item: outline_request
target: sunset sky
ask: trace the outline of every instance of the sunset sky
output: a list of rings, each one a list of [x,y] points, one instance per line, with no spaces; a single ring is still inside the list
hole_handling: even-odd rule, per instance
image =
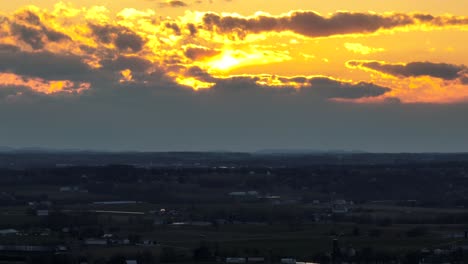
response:
[[[0,146],[156,151],[187,150],[217,150],[250,151],[269,149],[359,150],[381,152],[468,152],[468,5],[466,0],[439,1],[375,0],[320,1],[312,0],[267,1],[263,0],[185,0],[177,1],[141,0],[74,0],[61,2],[53,0],[17,0],[1,3],[0,12]]]

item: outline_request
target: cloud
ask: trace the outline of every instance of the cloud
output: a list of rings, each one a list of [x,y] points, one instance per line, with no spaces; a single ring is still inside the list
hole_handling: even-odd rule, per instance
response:
[[[24,98],[30,99],[38,96],[35,95],[43,95],[72,94],[76,95],[82,93],[90,88],[90,84],[84,82],[80,83],[67,80],[47,80],[35,77],[27,77],[18,75],[11,73],[0,73],[0,80],[1,78],[0,88],[3,94],[7,93],[7,99],[11,99],[12,96],[23,99]]]
[[[5,95],[5,100],[0,101],[0,118],[4,125],[0,131],[0,144],[18,146],[74,147],[96,149],[126,150],[130,149],[160,151],[173,150],[210,150],[219,149],[249,151],[268,147],[326,149],[357,149],[373,151],[461,151],[468,142],[466,136],[468,129],[466,122],[460,122],[468,109],[466,104],[448,105],[412,105],[393,103],[374,105],[339,102],[317,99],[344,95],[339,93],[317,95],[317,89],[320,85],[329,86],[342,85],[356,88],[354,84],[340,81],[301,76],[283,80],[307,84],[311,78],[315,86],[302,89],[282,87],[278,88],[258,85],[259,77],[244,77],[222,79],[214,89],[196,92],[178,87],[168,87],[161,82],[155,82],[151,85],[132,84],[128,86],[102,82],[97,93],[86,93],[80,96],[67,97],[58,95],[42,96],[36,93],[28,94],[28,88],[12,87]],[[23,96],[16,96],[17,92],[23,92]],[[447,140],[440,141],[441,136]]]
[[[382,62],[374,61],[349,61],[347,64],[352,67],[357,67],[377,71],[396,76],[407,77],[425,76],[429,76],[446,80],[453,80],[461,77],[468,69],[465,65],[457,65],[444,63],[422,62],[412,62],[405,64],[394,64]]]
[[[466,77],[462,77],[461,80],[462,84],[468,85],[468,76],[464,76]]]
[[[371,34],[384,30],[428,30],[467,25],[466,18],[418,14],[364,13],[342,12],[326,16],[310,11],[295,11],[278,16],[259,14],[249,17],[211,13],[186,12],[183,16],[172,18],[157,15],[153,10],[142,11],[127,9],[115,16],[103,7],[74,9],[66,7],[70,12],[62,16],[37,7],[0,17],[0,119],[3,125],[0,130],[0,145],[64,147],[154,150],[210,150],[223,148],[235,150],[253,150],[261,148],[277,148],[353,149],[397,151],[461,150],[468,145],[468,126],[464,119],[467,111],[468,79],[465,66],[425,62],[402,64],[366,61],[350,62],[355,67],[394,75],[402,78],[383,78],[379,75],[372,81],[346,80],[336,76],[321,76],[319,56],[310,69],[294,61],[294,56],[306,56],[288,45],[291,32],[310,38],[356,34]],[[275,64],[255,69],[257,65],[283,62],[291,59],[283,70],[293,74],[298,70],[302,75],[282,76],[275,73]],[[285,33],[284,38],[267,34],[254,38],[256,43],[236,41],[251,34],[269,32]],[[253,69],[256,73],[266,71],[270,74],[231,75],[232,72],[245,73]],[[372,47],[353,45],[361,53]],[[450,102],[438,106],[434,102]],[[320,56],[318,49],[314,54]]]
[[[145,72],[149,70],[153,65],[151,62],[143,58],[138,57],[134,56],[118,56],[117,58],[113,59],[109,59],[101,61],[103,68],[104,69],[112,71],[119,71],[123,70],[128,69],[135,72]]]
[[[20,51],[20,48],[16,46],[8,44],[0,44],[0,52],[16,52]]]
[[[176,24],[178,23],[172,23],[168,22],[164,25],[168,28],[172,29],[176,35],[180,35],[181,33],[180,27]]]
[[[468,25],[468,18],[462,17],[437,17],[420,14],[405,14],[401,13],[383,14],[367,13],[345,12],[338,12],[326,17],[312,11],[292,11],[292,12],[278,16],[265,15],[263,14],[250,17],[246,17],[225,15],[220,15],[216,13],[206,13],[203,18],[203,22],[205,29],[222,34],[233,34],[242,39],[248,34],[258,34],[264,32],[281,32],[290,31],[308,37],[324,37],[336,35],[355,34],[367,34],[376,32],[385,29],[392,29],[400,27],[422,25],[438,27],[461,25]]]
[[[89,24],[93,34],[98,40],[105,44],[113,43],[120,51],[127,52],[136,52],[140,51],[145,43],[142,37],[141,37],[131,30],[125,27],[119,26],[109,25]]]
[[[264,35],[251,38],[247,44],[236,41],[236,37],[243,38],[250,34],[273,32],[289,34],[293,32],[309,37],[334,36],[344,34],[368,34],[384,29],[403,28],[410,31],[412,25],[427,28],[466,24],[465,17],[439,16],[416,14],[340,12],[325,16],[312,11],[296,11],[276,16],[261,13],[248,17],[224,14],[187,12],[182,16],[174,18],[157,16],[153,10],[124,9],[114,17],[103,7],[96,7],[77,9],[63,17],[43,9],[30,7],[3,18],[5,22],[0,28],[0,73],[12,73],[18,78],[33,79],[40,93],[46,91],[51,97],[55,95],[49,91],[81,89],[83,83],[89,83],[90,87],[85,94],[116,97],[124,93],[130,98],[132,93],[143,92],[147,98],[160,93],[171,95],[171,86],[178,94],[191,94],[196,90],[212,87],[211,92],[197,90],[196,94],[232,94],[232,91],[222,87],[237,87],[244,83],[245,97],[251,95],[278,96],[298,101],[297,93],[312,101],[328,101],[336,99],[354,100],[360,102],[367,98],[377,98],[382,101],[388,97],[399,98],[398,86],[380,81],[341,80],[336,76],[307,76],[307,69],[301,69],[302,76],[278,76],[271,74],[231,76],[231,72],[250,72],[255,66],[294,61],[294,56],[303,56],[284,43],[270,42],[284,40],[276,36]],[[394,64],[365,61],[359,64],[360,68],[401,76],[420,75],[439,76],[445,80],[458,80],[466,85],[466,70],[459,72],[448,65]],[[346,42],[345,48],[364,55],[382,50],[357,43]],[[259,70],[268,69],[274,71],[274,67],[263,67]],[[45,89],[48,84],[59,88]],[[311,68],[310,74],[321,74]],[[315,60],[318,64],[323,58]],[[17,81],[23,86],[28,84]]]
[[[37,96],[37,95],[34,90],[29,87],[25,86],[19,86],[4,85],[0,86],[0,101],[11,101],[17,98],[23,97],[21,98],[27,97],[29,98]]]
[[[192,87],[186,87],[177,83],[174,77],[171,77],[171,71],[138,56],[120,55],[114,58],[100,60],[101,67],[97,69],[92,68],[82,61],[81,57],[70,55],[61,55],[48,52],[27,52],[15,50],[14,46],[2,45],[0,52],[0,73],[13,74],[11,82],[6,83],[3,79],[3,86],[14,84],[24,86],[30,84],[33,89],[40,93],[51,93],[58,91],[88,90],[88,94],[96,96],[120,96],[115,87],[121,87],[132,97],[142,91],[158,94],[191,96],[193,92]],[[211,75],[199,67],[190,67],[181,72],[182,68],[177,70],[187,78],[191,77],[201,81],[213,83],[215,85],[210,89],[200,93],[201,96],[208,94],[217,94],[222,97],[239,96],[247,98],[261,95],[267,98],[274,95],[295,98],[300,94],[301,97],[316,101],[326,100],[334,98],[358,98],[379,96],[386,93],[390,89],[369,83],[354,83],[341,81],[325,77],[311,77],[305,76],[287,77],[271,75],[218,77]],[[205,56],[211,56],[214,51],[202,48],[191,47],[186,49],[187,56],[196,59],[201,59]],[[125,71],[132,81],[131,85],[120,82],[122,71]],[[89,82],[89,86],[83,86],[85,82]]]
[[[22,41],[28,44],[34,49],[39,49],[43,48],[44,44],[41,32],[31,28],[14,23],[11,26],[11,30],[12,34],[16,36]]]
[[[66,55],[56,54],[49,52],[26,52],[15,50],[9,46],[4,46],[0,50],[0,72],[12,73],[23,76],[33,77],[37,77],[50,80],[62,80],[64,79],[76,81],[84,81],[93,73],[89,66],[82,62],[80,57],[72,55]]]
[[[352,99],[374,97],[382,96],[391,89],[370,83],[361,82],[359,83],[354,83],[336,80],[328,77],[310,77],[306,76],[284,77],[269,75],[262,75],[258,76],[234,76],[229,78],[215,79],[216,85],[205,92],[219,94],[231,98],[231,96],[238,97],[262,96],[268,98],[272,96],[280,96],[286,98],[300,98],[313,101],[321,101],[331,99]]]
[[[184,51],[184,55],[188,58],[192,60],[201,60],[218,55],[221,51],[204,47],[192,46],[188,46]]]
[[[194,24],[190,23],[189,24],[188,22],[187,27],[189,31],[191,36],[197,35],[196,34],[198,31]]]
[[[333,98],[354,99],[368,97],[376,97],[384,94],[387,92],[391,91],[391,89],[373,84],[371,83],[361,82],[354,84],[333,80],[329,78],[320,77],[318,78],[313,78],[309,80],[311,87],[312,91],[316,93],[321,97],[328,98]]]
[[[31,46],[35,50],[43,48],[46,42],[50,41],[53,42],[70,41],[71,39],[68,35],[50,28],[43,24],[39,16],[28,10],[23,10],[14,16],[13,20],[8,20],[11,34],[16,37],[20,41],[24,42]]]
[[[163,8],[166,7],[171,7],[175,8],[180,7],[184,7],[188,6],[188,4],[182,1],[178,0],[168,0],[170,1],[161,2],[160,1],[159,6]]]
[[[388,87],[392,89],[385,97],[398,97],[402,103],[419,103],[423,102],[432,103],[458,103],[468,101],[468,92],[466,80],[468,76],[468,70],[466,66],[446,63],[422,62],[396,63],[391,63],[379,61],[348,61],[346,65],[350,68],[355,68],[377,74],[370,75],[374,83]],[[357,104],[362,100],[356,100]]]

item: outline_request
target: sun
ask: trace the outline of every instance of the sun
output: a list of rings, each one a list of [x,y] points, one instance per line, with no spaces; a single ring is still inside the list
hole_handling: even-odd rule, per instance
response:
[[[232,52],[226,52],[216,57],[215,59],[208,63],[208,66],[212,69],[222,71],[226,71],[233,68],[237,66],[241,63],[240,59],[236,58]]]

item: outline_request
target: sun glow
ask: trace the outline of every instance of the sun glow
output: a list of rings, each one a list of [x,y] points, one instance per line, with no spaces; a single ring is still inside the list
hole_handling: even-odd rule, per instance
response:
[[[196,91],[200,89],[207,89],[212,87],[216,84],[215,83],[205,82],[198,80],[192,77],[177,77],[176,80],[177,83],[190,87]]]
[[[241,63],[241,60],[235,57],[234,56],[232,52],[225,52],[225,53],[216,58],[215,59],[215,60],[208,63],[209,67],[213,69],[222,71],[226,71],[233,68],[237,66]]]
[[[213,59],[205,63],[203,66],[208,69],[208,72],[213,73],[218,73],[227,72],[234,69],[243,67],[247,66],[258,65],[263,65],[273,63],[286,61],[291,59],[291,57],[287,51],[283,51],[279,50],[277,51],[258,48],[250,48],[247,50],[226,50],[221,54],[217,56],[213,57]]]

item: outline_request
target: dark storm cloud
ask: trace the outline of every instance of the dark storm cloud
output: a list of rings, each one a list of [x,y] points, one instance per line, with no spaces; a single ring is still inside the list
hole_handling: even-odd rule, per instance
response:
[[[216,85],[206,93],[214,93],[226,96],[243,96],[247,99],[253,95],[290,97],[295,98],[299,97],[303,99],[314,101],[322,101],[330,99],[354,99],[381,96],[391,89],[370,83],[361,82],[356,84],[335,80],[325,77],[317,77],[307,78],[309,77],[280,78],[286,85],[280,86],[271,86],[258,84],[262,77],[255,77],[238,76],[229,78],[216,80]],[[308,84],[299,89],[287,84],[288,82],[292,82],[304,84]],[[193,69],[194,75],[203,76],[203,72]],[[262,76],[268,78],[273,78],[273,76]],[[209,79],[205,81],[214,81]]]
[[[48,39],[49,40],[53,42],[58,42],[66,40],[71,40],[71,38],[67,35],[63,33],[53,30],[44,28],[44,33]]]
[[[352,84],[338,81],[327,78],[321,77],[309,79],[312,88],[309,88],[316,96],[324,98],[335,98],[352,99],[356,99],[366,97],[374,97],[382,95],[391,90],[391,89],[370,83],[362,82],[356,84]]]
[[[28,44],[34,49],[40,49],[44,47],[45,43],[43,39],[43,33],[38,30],[37,29],[25,26],[16,23],[12,23],[10,27],[11,33],[22,41]]]
[[[0,44],[0,52],[17,52],[21,50],[16,46],[8,44]]]
[[[136,52],[140,51],[143,47],[145,43],[142,37],[141,37],[134,32],[127,28],[119,26],[109,25],[105,25],[89,24],[90,29],[91,29],[94,36],[101,42],[107,44],[113,43],[120,51],[127,52]]]
[[[444,17],[434,17],[430,15],[418,14],[400,14],[398,13],[386,15],[367,13],[341,12],[336,13],[329,17],[325,17],[313,11],[294,11],[287,15],[275,16],[262,15],[248,18],[229,16],[224,16],[214,13],[208,13],[204,15],[203,22],[205,29],[224,34],[236,34],[240,39],[244,38],[246,34],[254,33],[291,31],[309,37],[323,37],[343,34],[366,33],[372,33],[382,29],[389,29],[421,23],[429,25],[439,26],[468,24],[468,19],[453,17],[448,18]]]
[[[54,42],[58,42],[72,40],[69,36],[61,32],[49,28],[41,22],[39,16],[30,11],[23,11],[17,14],[16,14],[12,21],[9,21],[10,25],[10,31],[12,35],[31,46],[34,50],[42,49],[48,41]]]
[[[145,59],[139,57],[121,56],[120,56],[116,58],[111,60],[105,60],[101,61],[101,63],[104,69],[112,71],[119,71],[127,69],[138,72],[144,72],[151,68],[153,64],[149,61]]]
[[[33,90],[29,87],[23,86],[10,86],[12,85],[6,86],[1,86],[0,84],[0,100],[10,100],[15,97],[27,97],[29,98],[34,97],[39,95]]]
[[[115,40],[115,44],[118,49],[122,51],[125,51],[129,50],[134,52],[138,52],[139,51],[143,48],[144,42],[142,38],[136,34],[132,32],[126,32],[124,33],[118,34],[116,39]]]
[[[75,147],[83,149],[132,150],[160,151],[175,150],[216,150],[253,151],[264,148],[356,149],[371,151],[466,151],[468,127],[467,122],[463,122],[468,111],[468,105],[402,104],[363,105],[328,102],[313,102],[297,95],[293,101],[283,97],[243,97],[226,100],[215,95],[195,94],[188,93],[152,96],[150,89],[137,89],[138,93],[132,93],[130,89],[119,89],[116,98],[110,94],[99,98],[86,96],[55,100],[51,97],[45,97],[25,103],[6,103],[0,100],[0,118],[3,124],[0,134],[0,145],[19,146],[39,146],[60,148]]]
[[[463,65],[458,65],[443,63],[421,62],[410,62],[405,65],[399,64],[395,64],[373,61],[349,61],[348,65],[354,67],[358,66],[393,75],[398,76],[406,77],[417,76],[429,76],[439,78],[446,80],[453,80],[462,77],[463,72],[467,70],[467,67]]]
[[[0,72],[5,72],[17,74],[22,76],[37,77],[49,80],[60,80],[85,81],[92,72],[88,66],[82,62],[80,57],[71,55],[62,55],[45,52],[34,52],[34,53],[18,51],[12,51],[10,47],[5,48],[7,49],[0,49]]]

